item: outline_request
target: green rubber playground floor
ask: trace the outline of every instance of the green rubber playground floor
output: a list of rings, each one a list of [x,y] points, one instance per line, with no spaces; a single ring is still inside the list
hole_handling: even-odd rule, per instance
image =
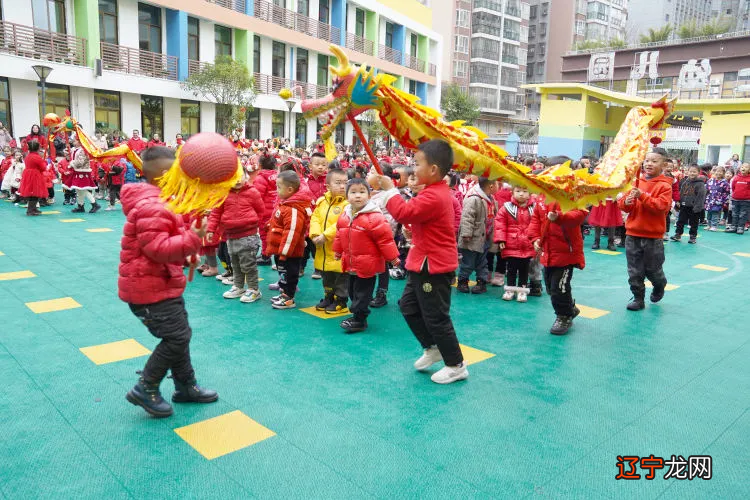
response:
[[[264,302],[249,305],[221,298],[226,288],[214,279],[197,277],[184,294],[193,329],[192,354],[199,382],[220,392],[219,402],[209,405],[176,405],[173,418],[154,420],[123,398],[156,342],[117,297],[117,270],[123,213],[72,214],[58,202],[45,216],[30,218],[11,203],[0,202],[0,418],[0,496],[11,499],[124,498],[515,498],[524,497],[619,498],[750,498],[750,362],[748,311],[750,284],[750,237],[702,232],[697,245],[668,243],[665,270],[672,285],[662,302],[636,314],[624,310],[629,297],[624,254],[608,255],[587,251],[587,269],[574,275],[573,290],[579,304],[587,307],[567,337],[552,337],[547,331],[554,319],[548,297],[533,298],[526,304],[502,302],[499,287],[482,296],[455,295],[452,313],[459,337],[471,361],[469,381],[440,387],[411,367],[420,352],[395,305],[404,283],[392,280],[388,307],[373,312],[368,333],[347,336],[338,328],[339,318],[323,319],[299,310],[277,311],[270,307],[267,285],[276,280],[270,267],[261,268]],[[616,480],[618,456],[712,456],[712,479],[663,480],[668,467],[656,470],[654,481],[639,467],[640,480]],[[321,297],[321,282],[310,280],[311,264],[301,281],[297,307],[312,307]],[[172,396],[171,380],[162,385],[165,397]]]

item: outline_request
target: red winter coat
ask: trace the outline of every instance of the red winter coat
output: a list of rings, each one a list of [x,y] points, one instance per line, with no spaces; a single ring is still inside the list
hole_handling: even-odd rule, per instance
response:
[[[46,150],[48,142],[46,137],[42,135],[35,135],[29,134],[24,138],[23,138],[21,142],[22,146],[22,150],[25,154],[29,152],[28,143],[32,141],[37,141],[40,145],[40,152],[44,152]]]
[[[13,163],[14,159],[13,154],[6,156],[0,164],[0,180],[1,182],[6,173],[9,169]]]
[[[533,210],[533,206],[519,207],[514,200],[505,203],[499,208],[496,220],[494,241],[497,243],[504,242],[505,246],[502,252],[502,257],[530,258],[534,257],[536,253],[531,242],[528,237],[527,231],[531,221],[531,215]]]
[[[162,141],[154,141],[153,139],[149,141],[148,142],[146,147],[148,148],[158,146],[166,146],[166,143]]]
[[[731,200],[740,201],[750,201],[750,175],[743,175],[740,173],[734,176],[731,182],[732,192]]]
[[[675,178],[670,176],[666,176],[672,179],[672,200],[676,202],[680,202],[680,185],[679,180]]]
[[[385,271],[385,261],[390,262],[398,258],[399,254],[393,236],[390,225],[375,203],[370,202],[352,217],[351,205],[347,206],[337,222],[337,231],[333,246],[334,253],[341,255],[342,267],[343,272],[353,273],[362,278],[370,278]]]
[[[25,166],[22,176],[19,192],[20,196],[24,197],[47,198],[48,194],[45,177],[46,163],[38,153],[32,152],[27,155],[24,162]]]
[[[132,138],[127,141],[128,147],[133,151],[139,154],[145,149],[147,148],[147,143],[143,141],[141,137],[136,138]]]
[[[278,172],[274,169],[264,169],[259,171],[254,182],[254,186],[260,195],[264,205],[264,214],[260,221],[260,234],[263,248],[262,251],[263,255],[269,255],[267,251],[267,229],[268,223],[274,211],[278,196],[276,182]]]
[[[282,262],[288,258],[303,257],[305,242],[311,214],[311,202],[309,190],[300,189],[288,199],[280,200],[278,206],[271,216],[267,237],[267,245],[266,249],[267,255],[277,255]]]
[[[540,260],[541,264],[546,267],[563,267],[571,265],[580,269],[585,268],[585,259],[583,245],[583,239],[580,228],[588,213],[584,210],[572,210],[562,214],[558,203],[548,204],[540,202],[535,205],[530,225],[527,233],[531,243],[539,239],[542,249]],[[554,221],[550,221],[547,217],[548,213],[553,211],[558,213],[558,218]]]
[[[457,237],[459,231],[461,219],[462,211],[462,205],[454,194],[452,197],[452,203],[454,218],[453,218],[455,233]]]
[[[400,195],[398,189],[389,190],[386,195],[388,213],[398,222],[405,225],[411,224],[412,238],[412,245],[406,261],[406,270],[419,273],[426,262],[429,274],[440,274],[456,271],[458,259],[452,193],[446,182],[442,181],[429,185],[415,197],[407,202]]]
[[[131,304],[150,304],[181,296],[185,290],[186,278],[183,272],[183,263],[187,257],[197,254],[202,241],[193,231],[186,227],[182,217],[169,211],[160,199],[160,188],[146,183],[135,183],[123,186],[121,193],[122,208],[126,216],[121,246],[118,286],[120,299]]]
[[[314,203],[321,197],[324,196],[327,190],[326,183],[326,175],[319,177],[321,178],[316,178],[311,174],[307,179],[307,183],[310,190],[312,193]]]
[[[497,202],[500,208],[504,203],[511,201],[512,197],[512,190],[502,187],[494,194],[494,197]]]
[[[264,206],[259,194],[250,184],[244,184],[239,190],[232,189],[223,204],[212,210],[208,220],[207,232],[216,233],[224,231],[228,239],[238,239],[248,236],[257,234],[260,221],[263,216]]]
[[[48,190],[54,186],[54,182],[57,178],[57,175],[55,171],[53,166],[49,165],[46,165],[44,175],[46,186]]]

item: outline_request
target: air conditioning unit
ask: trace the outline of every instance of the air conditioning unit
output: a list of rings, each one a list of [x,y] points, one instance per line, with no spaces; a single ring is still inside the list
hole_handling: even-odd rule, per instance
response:
[[[98,58],[95,61],[94,70],[96,78],[97,77],[101,77],[103,72],[103,66],[102,59]]]

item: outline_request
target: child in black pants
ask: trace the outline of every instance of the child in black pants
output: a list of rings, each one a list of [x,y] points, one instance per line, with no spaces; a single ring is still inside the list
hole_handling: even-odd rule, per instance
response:
[[[689,167],[686,178],[681,181],[680,186],[680,200],[678,203],[679,214],[675,233],[669,240],[679,242],[683,234],[685,225],[689,225],[689,244],[695,244],[697,240],[698,227],[700,215],[704,208],[706,193],[706,183],[699,178],[700,171],[697,165]]]

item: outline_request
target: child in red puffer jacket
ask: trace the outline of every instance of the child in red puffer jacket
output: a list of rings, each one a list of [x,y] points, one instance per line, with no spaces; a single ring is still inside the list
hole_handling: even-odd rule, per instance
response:
[[[337,221],[337,231],[333,247],[336,258],[342,260],[342,270],[350,274],[349,284],[350,310],[354,316],[343,321],[340,326],[348,333],[362,332],[367,328],[367,318],[370,312],[369,306],[377,279],[377,275],[385,271],[385,261],[395,266],[399,265],[399,255],[389,223],[375,202],[370,200],[370,187],[365,179],[351,179],[347,185],[347,196],[349,204]]]
[[[534,207],[529,203],[530,195],[526,188],[519,186],[513,188],[511,201],[505,203],[499,208],[495,228],[495,241],[499,246],[502,258],[507,261],[507,272],[505,282],[505,292],[502,298],[507,301],[512,300],[517,292],[517,302],[526,302],[530,290],[526,285],[528,281],[530,261],[536,254],[527,233]]]

